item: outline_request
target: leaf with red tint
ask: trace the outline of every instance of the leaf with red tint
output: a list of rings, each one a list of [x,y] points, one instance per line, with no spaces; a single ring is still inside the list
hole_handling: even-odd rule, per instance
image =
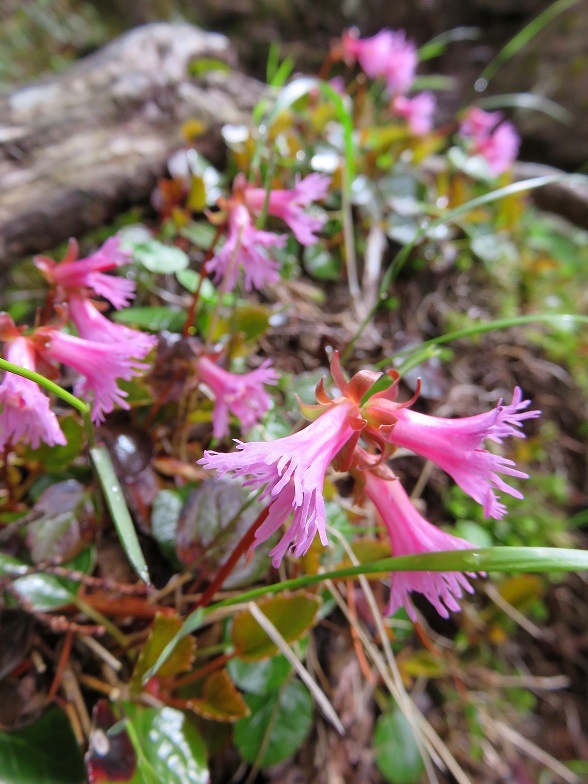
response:
[[[208,676],[203,686],[202,698],[188,700],[188,704],[191,710],[204,718],[215,721],[232,723],[248,715],[250,711],[226,670],[221,670]]]
[[[301,638],[312,627],[321,604],[319,597],[301,592],[288,595],[275,596],[258,602],[259,609],[276,628],[288,643]],[[236,652],[240,659],[248,662],[256,661],[276,655],[278,651],[277,646],[247,609],[235,615],[229,636]]]
[[[83,486],[75,480],[71,479],[51,485],[43,492],[35,506],[35,512],[41,515],[27,526],[26,543],[30,551],[32,560],[36,563],[47,561],[60,561],[69,560],[80,552],[91,541],[94,518],[93,510],[88,494]]]
[[[140,691],[143,676],[158,660],[160,655],[169,642],[176,637],[182,626],[182,621],[179,617],[159,614],[155,618],[151,632],[137,660],[131,681],[131,690]],[[172,677],[189,669],[193,661],[195,646],[195,641],[193,637],[187,636],[180,639],[175,646],[173,651],[157,672],[157,676],[166,677]]]
[[[201,483],[200,487],[190,494],[179,516],[176,539],[176,553],[181,562],[193,570],[198,569],[199,578],[209,581],[214,577],[262,511],[263,507],[256,501],[250,503],[250,495],[247,490],[230,481],[209,479]],[[257,547],[251,555],[243,556],[223,585],[224,589],[235,588],[250,584],[263,575],[268,567],[267,555],[274,541],[268,540]]]
[[[99,784],[103,782],[124,782],[129,781],[133,778],[137,764],[136,753],[124,725],[118,720],[105,699],[101,699],[96,705],[93,711],[93,724],[91,732],[89,749],[85,757],[89,784]]]

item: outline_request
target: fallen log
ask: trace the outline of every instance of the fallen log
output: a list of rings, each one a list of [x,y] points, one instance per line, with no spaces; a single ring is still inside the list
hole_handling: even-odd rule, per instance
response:
[[[181,124],[187,120],[196,119],[205,129],[194,144],[202,153],[215,159],[222,149],[220,130],[223,124],[249,122],[251,111],[263,92],[263,85],[235,70],[235,55],[227,39],[186,24],[155,23],[132,30],[62,73],[0,96],[0,271],[23,255],[49,249],[69,238],[106,223],[131,204],[146,201],[170,154],[182,145]],[[229,68],[211,69],[197,77],[189,75],[195,61],[210,60],[226,64]]]

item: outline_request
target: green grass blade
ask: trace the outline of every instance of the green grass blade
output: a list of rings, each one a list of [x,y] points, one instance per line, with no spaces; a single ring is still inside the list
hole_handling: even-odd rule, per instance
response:
[[[495,547],[430,553],[393,557],[374,562],[318,574],[308,575],[248,591],[238,596],[227,599],[210,606],[205,612],[211,612],[217,609],[252,600],[264,595],[299,589],[330,579],[335,580],[366,575],[410,571],[440,571],[481,572],[502,571],[512,573],[540,573],[588,570],[588,551],[564,548],[502,547]]]
[[[122,489],[106,447],[98,446],[90,449],[90,454],[118,535],[124,550],[130,562],[140,578],[149,585],[150,579],[148,570],[124,496]]]
[[[558,16],[570,8],[577,4],[580,0],[559,0],[547,8],[528,24],[504,46],[485,68],[481,74],[480,79],[488,83],[502,66],[525,46],[548,24]]]
[[[425,61],[441,55],[446,49],[448,44],[461,41],[471,41],[478,40],[481,35],[481,28],[472,26],[461,26],[447,31],[436,36],[419,48],[417,53],[420,61]]]
[[[427,352],[433,347],[466,337],[470,337],[492,331],[510,328],[510,327],[543,322],[557,326],[568,326],[572,323],[581,323],[588,324],[588,316],[573,314],[537,314],[513,317],[486,322],[480,322],[469,327],[454,331],[399,351],[374,366],[380,367],[389,366],[394,359],[405,357],[411,357],[422,352]],[[423,355],[423,361],[429,358],[428,352]],[[410,367],[415,367],[412,359]]]
[[[482,195],[446,212],[438,218],[420,227],[412,240],[401,248],[384,274],[380,286],[378,299],[370,311],[361,323],[353,338],[341,354],[341,359],[343,363],[348,359],[354,346],[366,327],[372,320],[381,302],[387,299],[389,289],[409,257],[416,244],[430,231],[456,220],[474,209],[510,196],[558,182],[577,182],[583,184],[588,182],[586,175],[561,173],[532,178],[515,182]]]
[[[492,547],[467,550],[450,551],[393,557],[373,562],[317,574],[308,575],[253,589],[236,596],[221,601],[205,609],[200,608],[189,615],[180,630],[168,644],[155,664],[146,675],[146,679],[152,677],[172,653],[179,640],[206,623],[206,616],[218,609],[248,602],[266,595],[305,588],[329,579],[334,580],[373,574],[383,574],[406,571],[455,571],[476,573],[498,571],[513,573],[537,573],[588,570],[588,551],[562,548],[508,547]]]
[[[543,96],[525,92],[523,93],[510,93],[493,96],[489,96],[476,102],[478,106],[486,110],[492,110],[506,108],[516,108],[539,111],[565,125],[571,125],[574,119],[573,114],[557,103]]]

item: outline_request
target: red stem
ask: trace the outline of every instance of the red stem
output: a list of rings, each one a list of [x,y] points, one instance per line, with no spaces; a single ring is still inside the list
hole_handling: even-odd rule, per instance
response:
[[[184,327],[183,336],[188,337],[194,321],[197,306],[206,270],[205,271],[206,264],[212,257],[217,243],[224,229],[224,228],[220,226],[216,228],[216,233],[202,263],[199,282],[193,296],[192,302],[189,309]]]
[[[209,585],[200,598],[191,609],[190,613],[194,612],[198,608],[207,606],[235,567],[239,559],[251,546],[254,542],[256,532],[268,516],[269,510],[269,505],[260,514],[239,542],[228,559],[219,570],[213,580]]]

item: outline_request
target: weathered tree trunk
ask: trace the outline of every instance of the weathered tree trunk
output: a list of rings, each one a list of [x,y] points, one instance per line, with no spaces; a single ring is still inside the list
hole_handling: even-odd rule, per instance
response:
[[[235,56],[226,38],[189,25],[156,23],[133,30],[59,75],[0,96],[0,270],[22,255],[49,249],[65,239],[105,223],[130,204],[146,200],[172,151],[182,145],[181,123],[191,118],[200,121],[205,130],[196,143],[204,154],[214,157],[221,149],[219,130],[223,124],[247,122],[264,86],[234,70]],[[201,58],[209,58],[229,64],[230,70],[210,70],[199,78],[189,76],[189,64]]]

